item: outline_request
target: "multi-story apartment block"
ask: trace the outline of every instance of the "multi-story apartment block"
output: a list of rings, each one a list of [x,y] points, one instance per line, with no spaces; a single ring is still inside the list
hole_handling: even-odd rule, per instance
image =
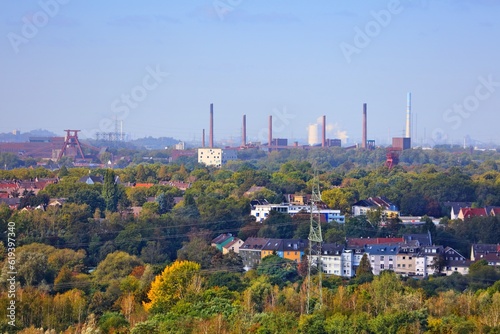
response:
[[[368,255],[372,269],[373,275],[379,275],[381,271],[386,270],[394,270],[396,262],[396,255],[398,254],[399,246],[395,245],[370,245],[365,247],[365,251]]]
[[[418,276],[422,276],[426,277],[435,273],[437,273],[435,266],[435,262],[439,256],[444,256],[444,250],[443,246],[426,246],[421,248],[419,253],[416,258],[416,270],[415,274]]]

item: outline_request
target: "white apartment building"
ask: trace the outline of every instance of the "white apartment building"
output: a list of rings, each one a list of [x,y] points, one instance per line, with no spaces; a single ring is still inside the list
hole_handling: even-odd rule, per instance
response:
[[[323,273],[330,275],[334,275],[349,278],[354,277],[355,273],[353,262],[353,250],[345,250],[343,245],[325,243],[322,245],[321,254],[321,265]],[[313,265],[317,264],[318,255],[313,255],[312,257]]]
[[[301,212],[310,213],[311,209],[309,205],[278,204],[277,204],[259,204],[252,207],[250,214],[255,217],[257,222],[261,222],[266,219],[269,215],[271,211],[275,211],[288,214],[292,216]],[[345,216],[340,214],[340,210],[324,209],[314,209],[314,211],[319,213],[321,221],[331,222],[335,221],[339,223],[345,223]]]
[[[225,164],[229,161],[237,159],[237,152],[234,150],[230,150],[218,148],[198,148],[198,162],[202,164],[209,166],[220,167]]]
[[[444,256],[444,251],[443,246],[429,246],[421,248],[421,252],[417,255],[416,260],[416,276],[422,276],[426,277],[435,273],[434,264],[434,259],[440,256]]]

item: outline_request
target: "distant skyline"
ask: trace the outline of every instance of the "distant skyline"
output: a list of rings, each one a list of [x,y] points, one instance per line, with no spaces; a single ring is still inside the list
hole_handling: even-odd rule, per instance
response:
[[[348,138],[349,143],[361,142],[363,102],[368,104],[368,138],[383,144],[389,143],[391,137],[404,135],[405,129],[407,92],[412,94],[412,136],[415,144],[462,143],[466,135],[481,142],[500,142],[498,123],[500,119],[500,22],[500,0],[480,0],[320,1],[211,0],[126,2],[122,1],[27,0],[23,1],[4,1],[0,15],[0,81],[1,113],[0,132],[25,131],[43,128],[62,136],[64,129],[81,129],[83,135],[94,137],[95,132],[114,132],[116,119],[123,122],[123,130],[134,139],[147,136],[176,138],[184,141],[201,140],[202,128],[208,137],[210,103],[214,104],[215,142],[233,140],[237,146],[241,139],[242,116],[246,113],[248,141],[267,141],[267,116],[274,115],[273,137],[307,140],[307,129],[323,115],[327,116],[329,138]]]

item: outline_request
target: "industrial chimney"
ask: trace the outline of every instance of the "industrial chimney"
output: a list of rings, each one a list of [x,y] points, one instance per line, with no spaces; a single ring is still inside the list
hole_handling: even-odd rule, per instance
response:
[[[322,147],[326,147],[326,115],[323,115],[322,122]]]
[[[214,129],[213,126],[213,103],[211,103],[210,106],[210,120],[209,137],[209,147],[212,148],[214,147],[213,134]]]
[[[202,148],[206,147],[205,146],[205,129],[203,129],[202,132]]]
[[[272,145],[272,115],[269,116],[268,133],[268,143],[269,151]]]
[[[364,149],[368,148],[367,147],[367,105],[365,102],[363,105],[363,112],[362,131],[362,140],[361,147]]]
[[[242,142],[241,146],[244,147],[246,146],[246,115],[243,115],[242,133]]]
[[[407,138],[411,138],[411,92],[408,92],[407,97],[407,102],[406,121],[406,133],[405,137]]]

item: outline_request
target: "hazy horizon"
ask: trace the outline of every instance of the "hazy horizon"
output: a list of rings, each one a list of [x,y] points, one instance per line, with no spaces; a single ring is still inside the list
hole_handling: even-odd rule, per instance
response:
[[[407,91],[412,93],[412,135],[414,144],[461,143],[466,135],[481,142],[500,142],[496,122],[500,104],[500,71],[497,64],[500,54],[499,2],[491,0],[446,0],[435,2],[424,0],[374,1],[367,3],[320,1],[314,4],[298,1],[197,0],[167,3],[157,0],[135,3],[109,1],[105,3],[62,0],[6,2],[0,15],[0,71],[0,84],[2,101],[0,131],[46,129],[63,136],[63,129],[81,129],[83,135],[94,137],[94,133],[115,131],[115,119],[123,123],[123,131],[132,137],[171,137],[186,141],[201,140],[202,128],[208,134],[210,102],[214,104],[215,142],[232,138],[236,144],[240,143],[242,116],[246,115],[248,141],[267,141],[268,115],[274,115],[273,137],[287,138],[291,141],[307,138],[307,128],[323,115],[327,116],[329,138],[348,138],[350,143],[361,142],[362,103],[368,103],[368,139],[375,139],[379,143],[389,142],[391,137],[404,135]]]

